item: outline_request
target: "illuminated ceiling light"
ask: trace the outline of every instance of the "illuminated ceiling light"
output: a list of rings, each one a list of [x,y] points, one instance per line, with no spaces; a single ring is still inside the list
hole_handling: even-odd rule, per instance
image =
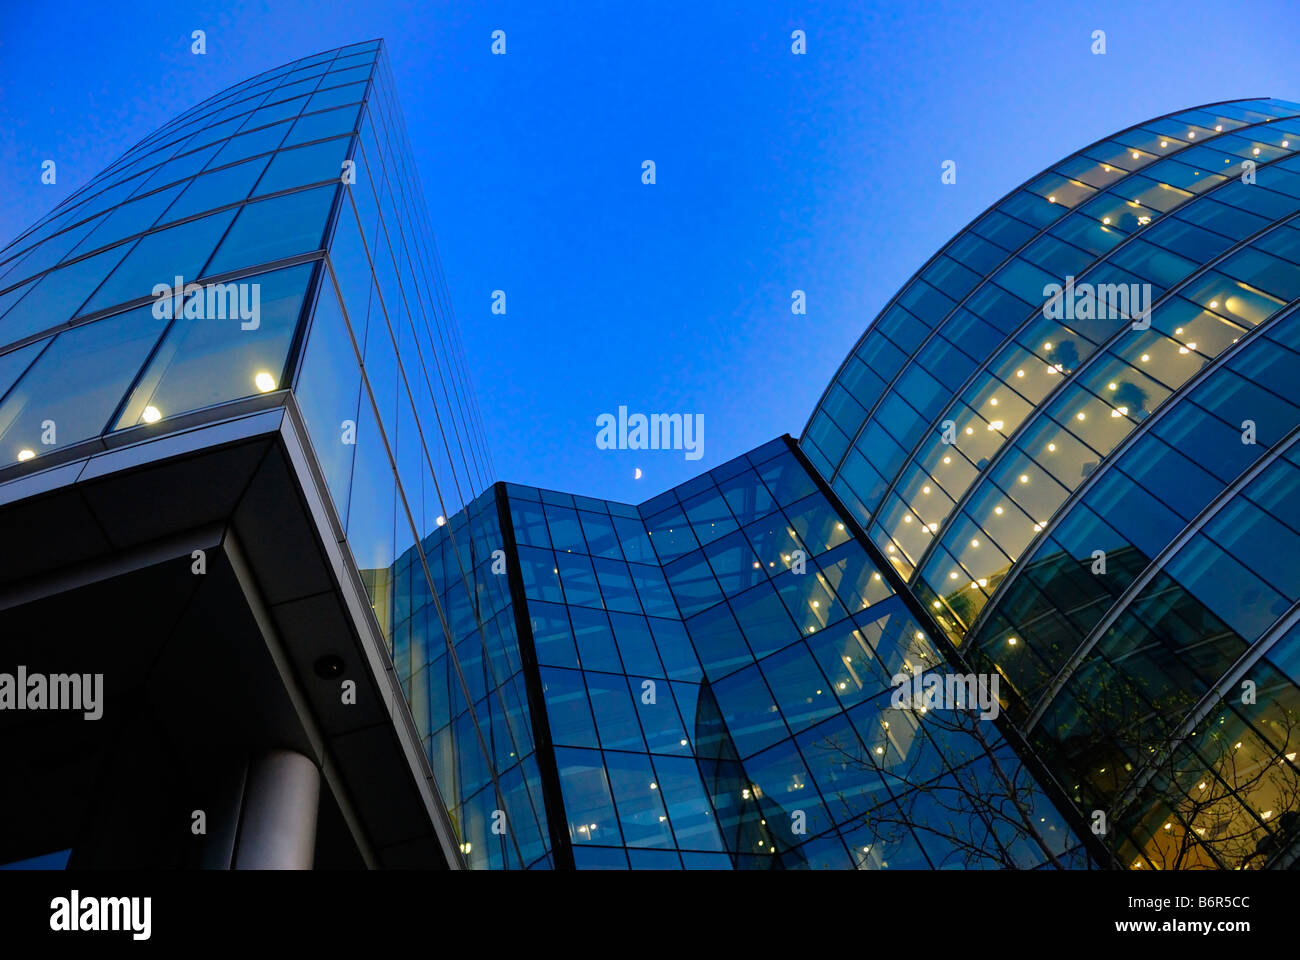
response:
[[[996,397],[991,397],[989,402],[991,403],[989,404],[996,406],[998,403],[998,399],[997,401]]]
[[[1043,524],[1039,523],[1035,523],[1033,528],[1035,532],[1041,532],[1043,528]]]
[[[1189,353],[1188,347],[1183,346],[1179,346],[1179,353],[1184,355]]]
[[[1197,350],[1197,342],[1188,342],[1187,346],[1189,350]]]
[[[1132,152],[1132,157],[1133,159],[1137,159],[1139,158],[1139,154],[1136,150]]]
[[[968,435],[972,435],[974,432],[972,427],[967,427],[964,432]]]
[[[994,508],[994,512],[998,515],[1002,515],[1004,511],[1002,507],[999,506]]]
[[[1259,156],[1260,152],[1260,148],[1257,147],[1253,149],[1253,155]]]
[[[882,579],[881,575],[879,572],[875,572],[874,574],[873,572],[873,579],[878,581]]]
[[[1053,196],[1049,196],[1048,198],[1049,202],[1055,203],[1055,197]]]
[[[19,451],[17,458],[20,462],[29,460],[35,457],[35,451],[25,448]]]
[[[1212,300],[1209,305],[1211,309],[1217,309],[1218,305],[1218,300]]]
[[[1087,418],[1084,412],[1080,411],[1080,412],[1076,414],[1076,420],[1083,421]]]
[[[1020,483],[1025,484],[1029,483],[1029,479],[1028,475],[1023,474],[1018,477]]]
[[[1166,140],[1161,140],[1160,145],[1163,148],[1168,146],[1168,144]]]
[[[841,531],[843,531],[845,528],[843,523],[837,523],[837,529]]]
[[[445,516],[439,515],[436,520],[437,526],[441,527],[446,524],[446,520]]]
[[[938,524],[932,521],[928,526],[929,532],[936,532],[937,530]]]
[[[1110,218],[1108,217],[1104,217],[1103,220],[1103,224],[1109,225],[1110,223]]]
[[[657,783],[652,781],[649,785],[650,790],[657,790]]]
[[[1141,362],[1148,362],[1149,360],[1149,356],[1148,354],[1144,354],[1140,357]]]
[[[1103,164],[1103,170],[1106,172],[1110,172],[1110,166],[1108,165]]]
[[[681,739],[680,741],[680,745],[685,746],[689,745],[687,739]]]
[[[980,578],[977,582],[980,587],[986,587],[988,582],[986,578]]]
[[[912,516],[909,514],[903,516],[903,520],[906,524],[912,522]]]
[[[950,579],[958,579],[958,573],[955,571],[950,573]]]
[[[1120,409],[1112,409],[1111,414],[1111,418],[1117,418],[1121,416]]]
[[[142,421],[146,423],[153,423],[158,422],[161,418],[161,413],[157,408],[151,405],[147,405],[144,409],[141,416]]]
[[[1025,374],[1024,369],[1020,369],[1016,371],[1016,376],[1022,378]]]
[[[1055,452],[1056,448],[1055,443],[1048,443],[1048,452]]]
[[[884,755],[884,748],[882,747],[875,748],[875,753],[878,755]]]
[[[1054,348],[1051,342],[1044,342],[1044,348],[1046,351],[1050,351]]]
[[[895,548],[893,544],[889,544],[886,548],[888,553],[895,553]]]
[[[1177,327],[1175,331],[1176,335],[1180,335],[1183,333],[1183,329],[1185,329],[1181,327]]]
[[[980,545],[978,539],[972,539],[970,542],[971,546],[976,548]]]
[[[976,581],[971,581],[970,585],[971,589],[977,589],[979,585]]]
[[[940,602],[936,600],[932,602],[932,607],[936,609],[940,609]]]
[[[949,464],[951,461],[951,457],[949,456],[944,456],[942,462],[945,464]]]
[[[1007,642],[1009,646],[1015,646],[1018,642],[1017,638],[1013,636],[1014,637],[1008,637]]]
[[[1289,141],[1287,140],[1283,140],[1281,144],[1282,148],[1289,148]]]
[[[929,485],[925,485],[922,492],[925,494],[929,494],[931,491],[931,489]]]
[[[1194,130],[1192,130],[1188,132],[1188,139],[1190,140],[1195,138],[1196,134]]]
[[[1112,382],[1107,385],[1109,390],[1113,391],[1117,389],[1117,383]]]
[[[1001,430],[1004,425],[1004,421],[1000,420],[994,420],[989,423],[987,427],[988,431]]]
[[[254,375],[254,383],[257,389],[263,393],[273,391],[276,387],[276,383],[274,378],[269,372],[261,371]]]
[[[1222,132],[1222,125],[1216,125],[1214,129],[1215,129],[1216,132]]]

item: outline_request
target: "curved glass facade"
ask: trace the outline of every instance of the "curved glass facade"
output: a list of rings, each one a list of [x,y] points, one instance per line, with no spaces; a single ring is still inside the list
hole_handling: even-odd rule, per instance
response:
[[[848,356],[810,420],[800,443],[947,636],[973,666],[1000,674],[1006,708],[1084,815],[1107,814],[1111,847],[1128,867],[1260,867],[1295,839],[1297,803],[1294,646],[1300,594],[1300,523],[1294,441],[1300,424],[1300,318],[1300,105],[1273,99],[1214,104],[1150,121],[1083,150],[1008,195],[943,248],[892,301]]]

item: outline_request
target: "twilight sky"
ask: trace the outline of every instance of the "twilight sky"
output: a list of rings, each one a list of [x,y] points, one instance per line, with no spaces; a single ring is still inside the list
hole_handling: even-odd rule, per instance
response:
[[[1070,152],[1132,123],[1207,102],[1260,95],[1300,100],[1300,20],[1289,2],[1062,3],[1027,2],[648,4],[369,0],[353,3],[145,0],[115,11],[103,5],[2,1],[0,15],[0,244],[6,243],[142,137],[198,101],[266,68],[348,42],[385,37],[499,478],[637,503],[786,431],[798,435],[841,359],[888,300],[941,244],[1003,194]],[[619,409],[704,416],[704,456],[598,449],[596,418]],[[40,185],[43,159],[57,160],[58,184]],[[207,56],[190,54],[190,32],[207,31]],[[1091,32],[1106,30],[1107,55],[1090,54]],[[791,292],[806,290],[807,315],[791,314]],[[491,33],[506,31],[507,55],[491,55]],[[791,31],[806,32],[807,54],[791,54]],[[944,160],[957,162],[957,184],[939,182]],[[492,314],[492,291],[506,291],[507,314]],[[656,164],[656,184],[641,183],[645,159]]]

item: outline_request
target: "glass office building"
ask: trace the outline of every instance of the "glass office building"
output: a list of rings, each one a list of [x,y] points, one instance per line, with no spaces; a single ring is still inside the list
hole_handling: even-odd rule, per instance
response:
[[[1136,869],[1191,867],[1251,868],[1288,861],[1298,819],[1295,724],[1300,706],[1300,446],[1300,316],[1300,105],[1272,99],[1213,104],[1149,121],[1080,150],[1000,200],[931,259],[870,326],[830,384],[803,434],[801,446],[935,620],[947,643],[980,670],[998,672],[1013,721],[1086,817],[1103,816],[1106,842],[1123,866]]]
[[[293,502],[315,504],[315,537],[336,567],[333,584],[346,594],[356,580],[366,593],[352,639],[374,633],[398,660],[456,633],[468,617],[479,659],[497,663],[490,613],[479,597],[469,562],[476,514],[464,510],[489,484],[493,472],[383,45],[375,40],[319,54],[264,72],[199,104],[148,136],[0,252],[0,478],[20,501],[32,476],[43,490],[86,479],[96,458],[115,451],[125,461],[201,448],[272,428],[308,491]],[[472,710],[457,730],[459,755],[478,749],[498,793],[490,807],[516,809],[508,770],[498,778],[490,750],[505,716],[520,708],[512,686]],[[265,567],[289,592],[260,585],[269,602],[310,595],[297,558],[287,554]],[[42,566],[23,530],[10,530],[9,550],[33,559],[14,575],[34,575],[75,559],[75,550]],[[276,504],[267,499],[261,520],[270,525],[254,549],[278,543]],[[396,684],[371,662],[367,675],[384,701]],[[403,738],[411,717],[400,704],[385,707]],[[431,782],[426,761],[414,774],[426,805]],[[444,851],[447,856],[446,824],[425,811]],[[457,824],[465,815],[455,789],[447,811]],[[244,492],[249,477],[230,477],[229,489]],[[463,643],[449,647],[451,660],[470,655]],[[417,627],[408,618],[412,606],[422,612]]]
[[[469,509],[486,611],[496,616],[488,657],[473,640],[460,641],[458,661],[437,644],[398,643],[398,671],[405,676],[418,723],[432,730],[437,780],[470,811],[462,845],[472,866],[508,866],[519,848],[528,864],[586,869],[896,869],[1087,866],[1089,854],[1028,765],[993,724],[955,722],[951,713],[893,706],[891,677],[945,670],[925,617],[888,569],[872,559],[859,531],[787,438],[780,438],[638,506],[502,482]],[[472,747],[469,703],[486,715],[504,690],[504,722],[492,727],[494,767],[509,804],[499,822],[524,826],[492,831],[493,773]],[[464,617],[458,630],[470,635],[474,620]]]
[[[376,40],[297,60],[217,94],[153,133],[0,252],[0,622],[25,670],[99,669],[128,718],[103,726],[0,714],[0,732],[29,788],[0,798],[0,863],[38,858],[71,865],[742,869],[1054,868],[1288,865],[1295,839],[1294,701],[1300,668],[1297,357],[1300,353],[1300,107],[1272,100],[1218,104],[1149,122],[1081,151],[998,203],[934,257],[872,324],[832,382],[798,443],[784,436],[637,506],[496,481],[382,43]],[[894,702],[900,679],[996,678],[996,711]],[[111,622],[131,623],[132,645],[98,642]],[[192,810],[209,812],[213,827],[200,843],[188,828]],[[291,849],[254,841],[292,835]]]

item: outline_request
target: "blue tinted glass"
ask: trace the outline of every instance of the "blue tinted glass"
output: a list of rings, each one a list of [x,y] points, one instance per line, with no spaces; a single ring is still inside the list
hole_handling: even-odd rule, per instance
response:
[[[78,307],[103,280],[131,248],[132,243],[126,243],[46,274],[5,316],[0,323],[0,342],[13,342],[37,332],[61,325],[73,317]]]
[[[226,285],[207,286],[202,293],[186,298],[187,308],[203,298],[203,316],[184,316],[175,320],[128,401],[117,424],[118,429],[151,422],[209,405],[282,388],[289,343],[293,336],[313,264],[305,264]],[[246,305],[251,319],[241,320]],[[229,309],[237,301],[239,310]]]
[[[788,732],[770,692],[765,684],[757,666],[751,666],[713,684],[713,692],[736,747],[742,757],[748,756],[787,736]]]
[[[214,158],[211,165],[216,168],[275,150],[280,145],[291,125],[288,120],[231,138]]]
[[[340,310],[332,282],[326,277],[323,281],[295,391],[313,448],[340,516],[345,518],[355,445],[349,436],[348,425],[356,422],[360,392],[360,371],[352,339]]]
[[[540,670],[548,720],[553,744],[565,746],[595,747],[599,745],[582,675],[579,671],[543,668]]]
[[[190,182],[184,193],[166,213],[166,221],[181,219],[246,199],[253,185],[267,165],[267,158],[258,158],[199,176]]]
[[[723,851],[724,848],[714,815],[694,760],[686,757],[655,757],[654,763],[672,827],[680,848],[704,851]],[[729,862],[716,865],[720,869],[729,869]]]
[[[327,186],[248,204],[243,207],[222,244],[203,274],[209,276],[317,250],[321,247],[324,229],[337,187]]]
[[[354,132],[360,106],[347,106],[341,108],[305,115],[298,118],[283,145],[289,146]]]
[[[220,146],[219,144],[212,144],[172,160],[162,165],[151,175],[146,175],[141,190],[154,190],[160,187],[190,178],[203,169]]]
[[[627,613],[611,612],[609,616],[623,664],[628,673],[644,676],[663,677],[664,674],[657,655],[654,643],[644,617],[634,615]]]
[[[152,309],[147,307],[63,331],[0,403],[0,422],[5,425],[0,437],[0,462],[11,463],[101,434],[161,331],[165,322],[152,316]]]
[[[621,844],[621,836],[616,819],[608,781],[600,753],[596,751],[557,747],[555,751],[571,842],[578,844]],[[615,851],[619,857],[623,857],[622,851]]]
[[[197,276],[234,217],[233,209],[144,236],[79,312],[84,314],[155,293],[155,286],[162,283],[169,288],[174,285],[174,277],[180,275],[187,284]]]
[[[280,151],[273,157],[267,170],[257,185],[254,195],[262,195],[317,182],[339,178],[342,173],[342,164],[348,148],[349,138],[343,137],[310,146]]]
[[[606,614],[600,610],[581,608],[570,608],[570,614],[576,643],[583,668],[587,670],[596,670],[622,673],[622,667]]]
[[[817,665],[802,643],[798,643],[761,661],[760,667],[788,725],[796,732],[814,724],[837,712],[839,708],[830,687]]]
[[[648,756],[623,753],[605,753],[605,761],[623,833],[625,843],[632,847],[672,847],[673,843],[660,788]]]
[[[5,354],[0,355],[0,399],[2,399],[9,389],[24,372],[39,353],[51,341],[47,339],[34,342]]]
[[[102,219],[99,226],[79,247],[79,253],[105,246],[148,229],[154,224],[184,187],[179,184],[124,204]]]
[[[310,112],[360,101],[364,95],[368,83],[362,82],[333,88],[315,93],[309,100],[306,111]]]

